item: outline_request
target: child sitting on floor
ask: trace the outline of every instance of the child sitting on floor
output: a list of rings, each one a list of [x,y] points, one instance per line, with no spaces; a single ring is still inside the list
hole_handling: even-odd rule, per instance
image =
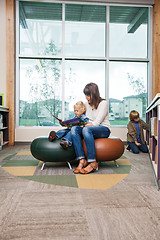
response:
[[[127,126],[128,129],[127,138],[128,145],[127,150],[132,150],[133,153],[138,154],[140,150],[141,151],[145,153],[149,152],[148,151],[148,149],[145,143],[143,129],[148,130],[149,130],[149,124],[145,123],[142,119],[139,118],[139,113],[136,111],[134,110],[130,112],[129,118],[130,120]]]
[[[71,128],[66,128],[61,130],[60,130],[56,132],[55,131],[51,131],[49,135],[49,141],[53,141],[54,139],[58,139],[62,138],[62,141],[60,143],[61,146],[65,149],[72,145],[71,133],[70,132]],[[80,119],[87,123],[89,122],[89,120],[86,116],[85,114],[86,110],[86,108],[85,104],[81,101],[77,102],[74,106],[74,110],[75,116],[76,117],[82,118]]]

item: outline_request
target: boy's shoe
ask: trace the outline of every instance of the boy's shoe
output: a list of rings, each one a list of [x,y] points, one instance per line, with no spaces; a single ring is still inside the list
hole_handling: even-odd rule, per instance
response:
[[[131,150],[129,149],[131,149],[129,145],[125,148],[129,151]]]
[[[60,144],[63,149],[67,149],[69,146],[69,142],[67,141],[61,141]]]
[[[51,131],[49,135],[48,139],[51,143],[56,137],[56,132],[55,131]]]

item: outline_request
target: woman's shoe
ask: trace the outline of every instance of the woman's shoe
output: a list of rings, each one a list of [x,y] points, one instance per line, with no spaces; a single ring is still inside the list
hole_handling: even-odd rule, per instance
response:
[[[78,166],[73,172],[76,174],[77,174],[81,171],[79,170],[82,170],[82,168],[87,166],[88,163],[87,160],[83,159],[81,159]]]
[[[51,131],[49,135],[48,139],[51,143],[56,137],[56,132],[55,131]]]
[[[82,168],[80,171],[81,174],[88,174],[95,171],[96,170],[98,170],[98,162],[91,162],[86,168]]]

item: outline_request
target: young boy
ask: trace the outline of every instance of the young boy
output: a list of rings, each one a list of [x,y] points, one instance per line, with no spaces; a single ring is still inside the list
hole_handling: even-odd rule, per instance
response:
[[[139,113],[136,111],[134,110],[130,112],[129,118],[130,120],[127,126],[128,129],[127,138],[128,145],[127,150],[132,150],[133,153],[138,154],[140,150],[141,151],[145,153],[149,152],[148,151],[148,149],[145,143],[143,129],[148,130],[149,130],[149,124],[145,123],[144,121],[139,118]]]
[[[51,131],[49,135],[49,141],[53,141],[54,139],[58,139],[62,138],[62,141],[60,143],[61,146],[65,149],[72,145],[72,142],[70,130],[72,129],[69,128],[65,128],[67,129],[63,129],[56,132],[55,131]],[[86,112],[86,108],[85,104],[81,101],[77,102],[74,106],[74,109],[75,117],[80,117],[84,122],[88,123],[89,121],[90,120],[86,117],[85,112]]]

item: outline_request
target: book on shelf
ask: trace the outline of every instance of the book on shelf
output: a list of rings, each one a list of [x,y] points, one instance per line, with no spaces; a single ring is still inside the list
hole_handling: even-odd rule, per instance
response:
[[[157,117],[152,117],[150,120],[150,121],[151,127],[150,125],[151,132],[151,136],[157,136]]]
[[[3,116],[4,115],[0,114],[0,128],[3,128]]]
[[[53,117],[57,119],[62,126],[70,127],[80,125],[78,126],[82,126],[86,124],[86,123],[83,119],[79,117],[75,117],[71,119],[69,119],[62,121],[63,120],[56,117],[56,116],[52,114]]]
[[[4,145],[3,144],[3,131],[0,131],[0,146]]]
[[[4,94],[2,93],[0,93],[0,105],[3,106],[4,106]]]

